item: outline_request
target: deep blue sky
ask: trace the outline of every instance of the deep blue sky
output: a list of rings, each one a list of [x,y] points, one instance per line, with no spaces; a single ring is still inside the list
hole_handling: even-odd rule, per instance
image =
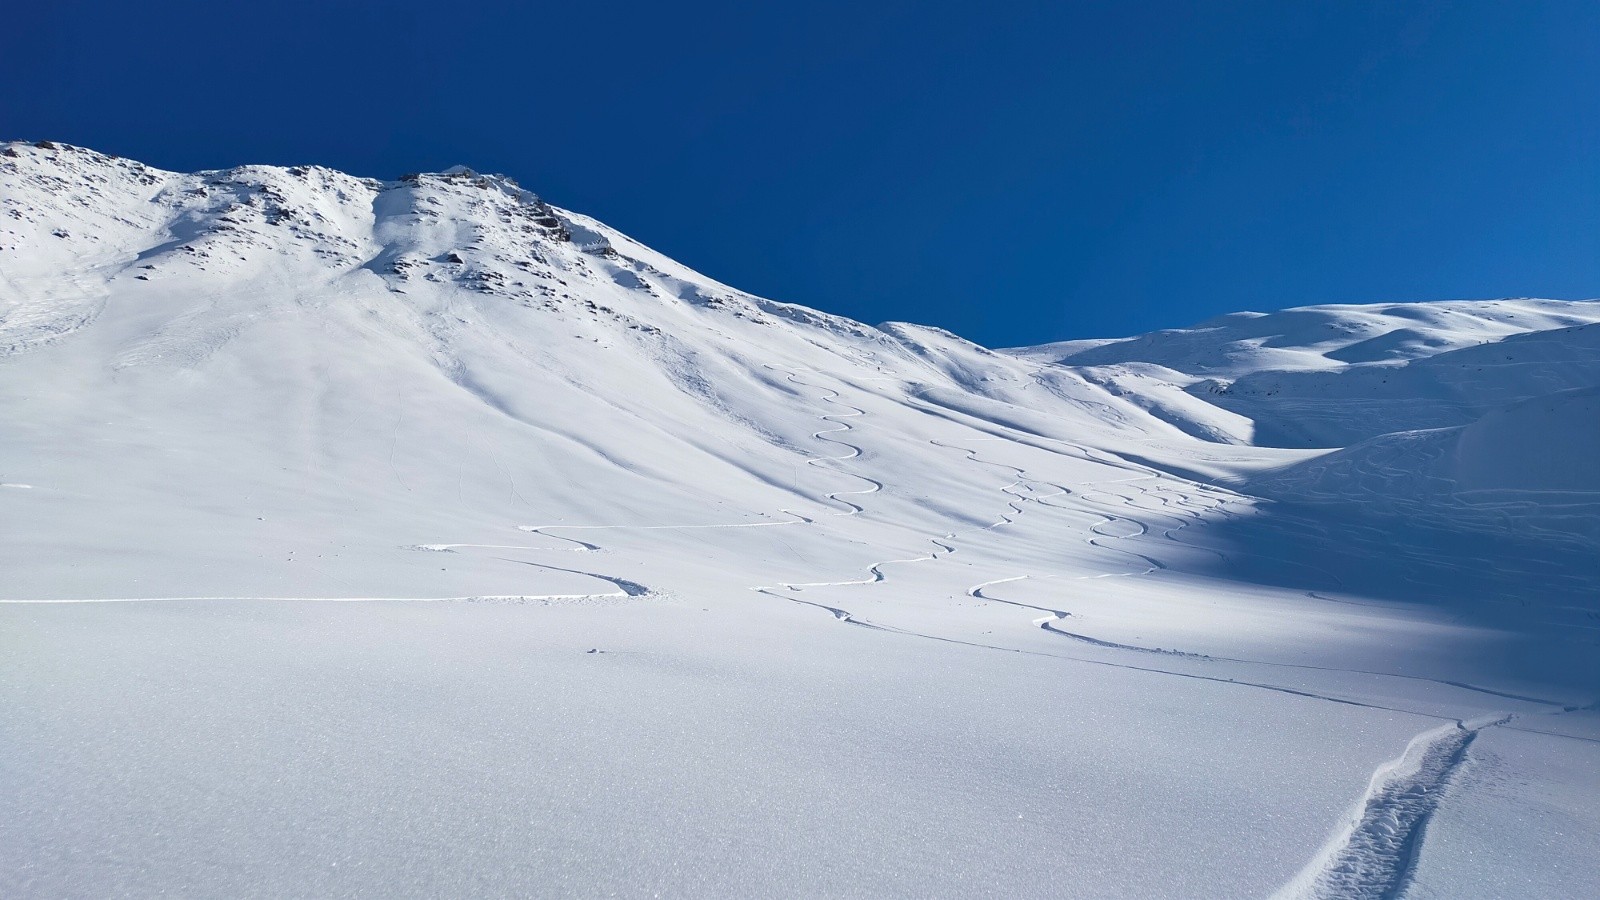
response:
[[[131,2],[54,0],[10,5],[0,32],[0,137],[62,140],[184,171],[246,163],[318,163],[377,178],[459,164],[510,174],[555,203],[594,215],[710,275],[749,291],[874,321],[901,319],[940,325],[992,346],[1135,333],[1231,311],[1316,303],[1529,295],[1573,297],[1600,295],[1600,3],[903,3],[567,3]]]

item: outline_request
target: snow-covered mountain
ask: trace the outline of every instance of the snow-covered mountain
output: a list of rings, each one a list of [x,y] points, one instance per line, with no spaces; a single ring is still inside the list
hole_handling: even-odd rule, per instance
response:
[[[1600,384],[1600,303],[1519,299],[1378,305],[1304,307],[1272,313],[1235,313],[1188,328],[1163,331],[1124,340],[1066,342],[1012,351],[1027,359],[1084,368],[1098,383],[1115,384],[1132,372],[1163,380],[1249,421],[1221,438],[1285,447],[1341,447],[1389,432],[1469,424],[1491,409],[1550,393]]]
[[[864,323],[736,291],[502,178],[460,169],[381,182],[310,166],[174,174],[68,145],[15,143],[0,150],[0,612],[13,653],[0,686],[15,728],[0,821],[7,895],[419,893],[1221,896],[1466,896],[1463,886],[1504,885],[1507,896],[1580,891],[1594,880],[1600,628],[1599,304],[1532,300],[1318,307],[1234,316],[1143,337],[992,351],[933,327]]]

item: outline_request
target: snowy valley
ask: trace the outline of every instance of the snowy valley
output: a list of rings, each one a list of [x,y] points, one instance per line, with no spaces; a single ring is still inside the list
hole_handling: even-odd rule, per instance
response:
[[[990,350],[931,326],[856,321],[740,292],[502,178],[462,168],[382,182],[306,165],[176,174],[64,144],[11,142],[0,149],[0,660],[7,727],[0,774],[0,892],[7,896],[968,896],[1420,898],[1584,896],[1600,874],[1600,303],[1530,299],[1317,307],[1235,315],[1138,337]]]

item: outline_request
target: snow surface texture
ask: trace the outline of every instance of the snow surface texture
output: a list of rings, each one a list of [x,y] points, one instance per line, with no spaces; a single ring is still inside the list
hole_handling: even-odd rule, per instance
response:
[[[1319,308],[1231,316],[1186,331],[995,352],[930,327],[864,324],[735,291],[498,177],[460,169],[379,183],[309,166],[175,174],[65,145],[10,143],[0,149],[0,691],[0,895],[395,896],[401,895],[1370,897],[1579,896],[1593,890],[1600,812],[1595,760],[1600,414],[1600,305],[1532,300]]]

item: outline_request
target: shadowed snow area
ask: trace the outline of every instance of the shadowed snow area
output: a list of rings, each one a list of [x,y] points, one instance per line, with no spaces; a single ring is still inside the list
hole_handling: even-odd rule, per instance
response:
[[[382,183],[310,166],[173,174],[67,145],[10,143],[0,148],[0,665],[0,895],[292,895],[1350,897],[1582,896],[1595,883],[1600,616],[1600,304],[1538,300],[1324,307],[1245,315],[1136,338],[992,351],[932,327],[865,324],[735,291],[513,184],[463,168]]]

